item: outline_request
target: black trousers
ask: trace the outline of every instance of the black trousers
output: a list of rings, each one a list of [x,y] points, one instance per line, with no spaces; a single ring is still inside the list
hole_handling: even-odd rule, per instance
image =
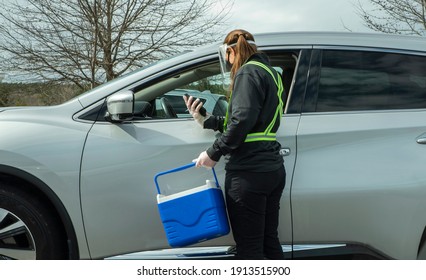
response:
[[[283,259],[284,257],[281,245],[278,236],[278,232],[280,201],[285,184],[286,173],[284,166],[276,171],[259,173],[242,171],[227,171],[225,181],[225,188],[227,208],[234,239],[236,243],[237,259]]]

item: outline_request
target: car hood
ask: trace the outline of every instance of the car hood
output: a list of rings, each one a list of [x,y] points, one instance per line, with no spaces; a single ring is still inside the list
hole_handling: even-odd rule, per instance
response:
[[[15,107],[0,107],[0,113],[3,112],[22,112],[39,111],[46,111],[50,109],[48,108],[53,108],[53,106],[17,106]]]
[[[35,108],[41,108],[40,106],[34,107],[36,106],[32,107],[34,106],[31,106],[27,107],[0,107],[0,112],[14,110],[28,109]]]
[[[62,117],[71,118],[77,112],[83,109],[82,105],[77,100],[73,100],[59,105],[47,106],[26,106],[4,107],[0,107],[0,119],[22,119],[29,118],[30,120],[35,117],[50,118],[64,116]]]

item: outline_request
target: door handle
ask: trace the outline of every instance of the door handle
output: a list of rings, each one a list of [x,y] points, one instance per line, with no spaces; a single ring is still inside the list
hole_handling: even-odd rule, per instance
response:
[[[421,138],[417,138],[416,141],[418,144],[426,144],[426,137],[419,137]]]
[[[279,152],[280,155],[284,157],[284,156],[288,156],[292,153],[291,152],[290,148],[282,148]]]

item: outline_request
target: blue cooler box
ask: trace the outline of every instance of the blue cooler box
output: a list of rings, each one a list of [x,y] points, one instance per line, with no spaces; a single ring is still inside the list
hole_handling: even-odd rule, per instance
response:
[[[155,181],[158,193],[157,197],[158,207],[160,215],[168,241],[169,245],[173,247],[182,247],[218,237],[228,234],[230,230],[222,191],[218,183],[214,169],[212,169],[214,176],[216,182],[210,181],[206,181],[205,185],[181,192],[166,196],[161,194],[158,184],[157,178],[162,175],[183,170],[187,168],[195,166],[195,162],[190,164],[155,175]]]

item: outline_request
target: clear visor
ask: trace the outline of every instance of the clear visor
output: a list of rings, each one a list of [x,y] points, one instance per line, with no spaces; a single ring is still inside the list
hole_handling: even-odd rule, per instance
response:
[[[218,51],[222,78],[222,85],[225,90],[229,90],[230,84],[230,65],[228,61],[227,60],[228,56],[227,51],[230,46],[226,44],[224,44],[220,46]]]
[[[231,83],[230,76],[231,65],[227,60],[229,55],[227,52],[229,47],[230,48],[237,45],[236,44],[236,43],[230,45],[224,44],[220,46],[218,51],[222,77],[222,83],[223,87],[225,90],[229,90],[230,84]],[[255,45],[255,41],[248,40],[248,43]]]

